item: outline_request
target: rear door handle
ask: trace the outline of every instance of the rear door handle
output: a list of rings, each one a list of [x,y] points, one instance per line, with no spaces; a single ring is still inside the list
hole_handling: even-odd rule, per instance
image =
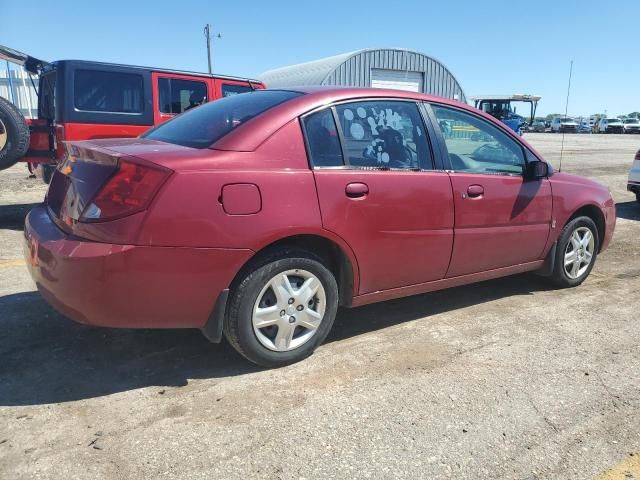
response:
[[[484,194],[484,190],[483,186],[479,185],[470,185],[467,190],[467,191],[466,195],[470,198],[476,198],[481,196]]]
[[[350,183],[346,185],[345,189],[345,193],[347,197],[352,198],[360,198],[364,197],[369,193],[369,189],[367,185],[363,183],[357,182],[353,182],[355,183]]]

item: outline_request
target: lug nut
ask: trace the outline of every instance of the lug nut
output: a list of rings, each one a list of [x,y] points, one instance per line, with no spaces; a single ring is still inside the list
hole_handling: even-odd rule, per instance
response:
[[[296,318],[293,316],[291,316],[289,319],[289,323],[293,324],[294,322],[295,324]]]
[[[290,298],[288,301],[288,304],[293,304],[295,302],[294,298]]]
[[[280,315],[281,316],[285,316],[286,312],[285,310],[281,310]]]
[[[302,306],[304,305],[299,305],[296,307],[297,311],[302,311],[304,307]]]

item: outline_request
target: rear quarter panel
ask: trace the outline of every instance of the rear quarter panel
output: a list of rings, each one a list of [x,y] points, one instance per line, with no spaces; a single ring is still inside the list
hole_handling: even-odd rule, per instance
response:
[[[299,123],[295,119],[283,127],[254,152],[211,152],[210,156],[182,161],[178,156],[163,163],[175,171],[168,183],[154,201],[138,238],[137,244],[149,245],[192,247],[247,248],[255,251],[283,237],[307,233],[323,233],[322,225],[313,173],[309,168]],[[225,212],[222,194],[224,185],[253,184],[257,186],[261,199],[261,208],[256,214],[235,215]]]

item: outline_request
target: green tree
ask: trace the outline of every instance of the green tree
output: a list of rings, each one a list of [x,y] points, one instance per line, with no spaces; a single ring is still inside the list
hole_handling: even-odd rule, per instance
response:
[[[554,113],[546,116],[545,119],[547,121],[552,121],[555,117],[562,116],[562,114],[558,113]]]
[[[640,120],[640,112],[632,112],[627,115],[627,117],[632,118],[639,118]]]

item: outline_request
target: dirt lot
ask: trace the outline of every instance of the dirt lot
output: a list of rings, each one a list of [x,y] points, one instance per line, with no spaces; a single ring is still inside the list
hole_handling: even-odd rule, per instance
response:
[[[477,478],[640,479],[640,207],[625,189],[627,173],[640,138],[629,136],[566,136],[564,170],[593,177],[609,186],[618,204],[618,224],[612,247],[600,257],[591,277],[578,289],[555,291],[533,276],[525,275],[340,312],[329,341],[309,360],[281,370],[263,371],[248,364],[227,345],[210,345],[198,331],[136,331],[97,329],[78,325],[57,314],[38,296],[24,266],[21,253],[21,223],[26,210],[43,198],[45,187],[28,177],[22,165],[0,173],[0,478],[106,478],[129,479],[166,478]],[[527,138],[557,166],[561,136],[531,133]]]

